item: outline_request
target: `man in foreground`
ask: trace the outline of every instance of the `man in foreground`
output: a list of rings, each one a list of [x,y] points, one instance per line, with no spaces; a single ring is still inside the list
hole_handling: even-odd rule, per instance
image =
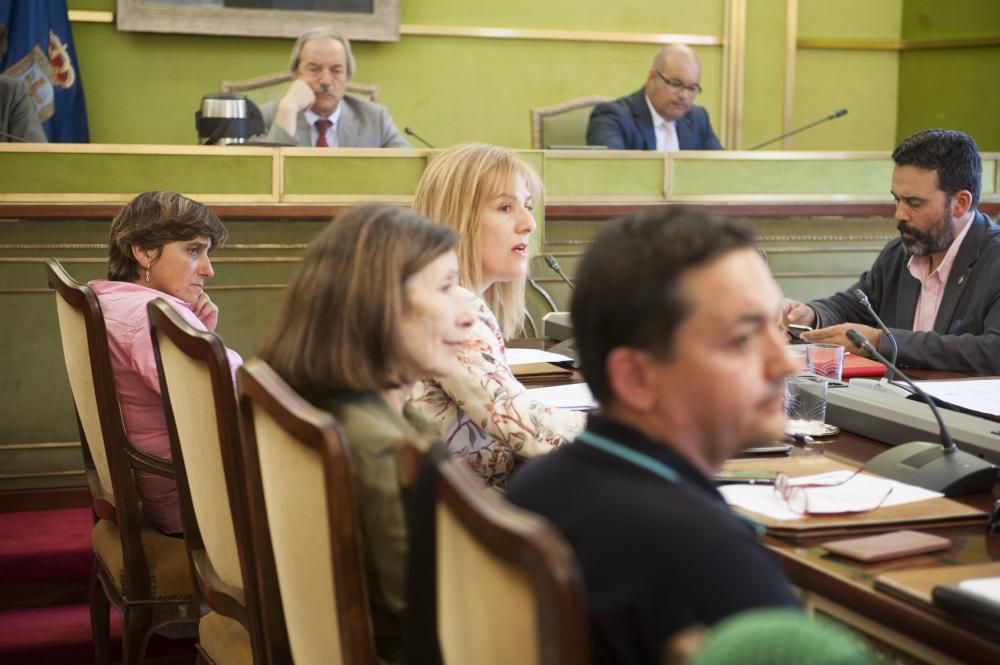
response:
[[[849,290],[807,304],[787,300],[784,315],[786,323],[812,326],[819,329],[801,335],[806,341],[842,344],[854,353],[863,353],[847,341],[846,332],[853,327],[885,356],[891,356],[891,342],[855,293],[858,288],[865,293],[875,311],[896,338],[901,366],[983,375],[1000,375],[1000,229],[984,214],[976,210],[981,190],[982,164],[974,139],[958,131],[936,129],[923,131],[906,138],[893,152],[892,195],[896,202],[895,217],[900,236],[887,243],[872,266]]]
[[[529,463],[514,478],[506,498],[547,518],[560,530],[574,550],[584,575],[596,663],[660,663],[665,641],[691,623],[710,625],[729,615],[753,607],[795,605],[795,597],[775,560],[758,542],[755,527],[730,510],[710,480],[725,460],[743,448],[782,437],[784,428],[783,380],[793,369],[778,319],[784,299],[762,259],[753,248],[749,230],[691,209],[677,207],[621,219],[599,234],[580,265],[571,309],[583,374],[601,408],[575,442]]]
[[[293,48],[290,65],[294,80],[281,100],[263,105],[261,111],[266,131],[263,142],[316,147],[374,147],[411,148],[409,144],[396,128],[386,108],[345,94],[355,71],[355,60],[348,40],[329,28],[316,28],[301,35]]]
[[[587,131],[587,144],[602,145],[612,149],[673,151],[682,150],[721,150],[722,146],[712,128],[707,111],[702,107],[694,105],[694,99],[700,93],[701,64],[694,52],[689,46],[676,44],[663,47],[654,58],[643,88],[632,94],[614,101],[597,105],[591,113]]]

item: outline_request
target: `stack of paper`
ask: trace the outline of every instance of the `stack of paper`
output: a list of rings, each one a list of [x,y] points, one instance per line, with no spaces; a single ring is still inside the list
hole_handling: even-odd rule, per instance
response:
[[[526,393],[536,400],[550,407],[577,410],[590,410],[596,408],[597,404],[586,383],[575,383],[527,390]]]
[[[884,507],[894,506],[941,497],[942,494],[896,481],[861,473],[838,485],[831,485],[851,477],[854,471],[845,469],[824,473],[796,477],[791,480],[793,485],[824,484],[828,487],[806,487],[808,515],[838,514],[870,510],[880,505]],[[775,494],[773,486],[734,484],[720,487],[720,491],[730,505],[778,520],[788,521],[802,519],[807,516],[792,511],[785,500]]]

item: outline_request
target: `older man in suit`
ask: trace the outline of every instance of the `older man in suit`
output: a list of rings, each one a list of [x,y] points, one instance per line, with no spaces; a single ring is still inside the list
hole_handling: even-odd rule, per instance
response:
[[[706,110],[692,103],[701,90],[700,84],[701,72],[700,62],[692,49],[685,45],[668,45],[660,50],[654,58],[643,89],[614,101],[596,105],[590,117],[587,133],[588,145],[602,145],[612,149],[672,151],[683,150],[719,150],[723,149],[713,130]]]
[[[409,144],[396,128],[385,106],[344,95],[355,70],[355,62],[349,41],[329,28],[317,28],[304,33],[297,41],[292,52],[290,66],[294,79],[285,95],[278,101],[262,105],[261,111],[267,133],[261,138],[264,142],[291,145],[323,147],[374,147],[411,148]]]
[[[856,329],[887,357],[892,345],[854,292],[860,288],[898,342],[900,366],[985,375],[1000,375],[1000,228],[976,208],[981,192],[982,164],[975,141],[959,131],[935,129],[922,131],[905,139],[893,152],[894,166],[891,191],[896,203],[895,218],[900,236],[887,243],[873,264],[849,290],[807,304],[786,300],[784,317],[787,323],[815,326],[817,330],[801,334],[806,341],[836,343],[862,354],[846,337],[847,330]]]

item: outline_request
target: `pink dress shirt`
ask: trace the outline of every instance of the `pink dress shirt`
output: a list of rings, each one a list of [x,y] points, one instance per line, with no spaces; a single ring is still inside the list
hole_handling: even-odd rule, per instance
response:
[[[947,251],[942,261],[934,271],[930,272],[931,257],[910,256],[907,266],[910,274],[921,283],[921,291],[917,301],[912,330],[917,331],[933,331],[936,318],[955,259],[971,225],[971,215],[964,227],[956,237]]]
[[[192,311],[188,303],[157,290],[127,282],[96,280],[89,283],[99,300],[105,321],[112,366],[127,435],[133,445],[147,453],[166,459],[171,459],[171,453],[146,307],[148,302],[158,297],[170,302],[186,321],[195,328],[206,330],[205,326]],[[182,532],[176,481],[145,472],[137,472],[137,489],[142,500],[145,517],[162,532],[174,534]],[[236,352],[227,349],[227,355],[233,374],[243,361]]]

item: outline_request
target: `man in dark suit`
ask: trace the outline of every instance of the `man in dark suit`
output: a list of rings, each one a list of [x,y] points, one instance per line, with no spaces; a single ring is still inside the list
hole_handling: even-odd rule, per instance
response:
[[[701,66],[695,52],[687,45],[668,45],[661,49],[654,58],[643,89],[614,101],[597,105],[591,113],[587,133],[588,145],[602,145],[612,149],[673,151],[682,150],[719,150],[723,149],[713,130],[706,109],[692,104],[700,91]]]
[[[596,238],[579,265],[571,309],[582,372],[600,407],[574,442],[526,463],[513,479],[506,499],[547,518],[564,536],[576,555],[585,582],[595,664],[662,664],[665,641],[692,624],[710,625],[750,608],[796,605],[795,597],[776,559],[758,542],[755,527],[730,510],[711,479],[726,460],[741,449],[781,437],[784,430],[784,378],[794,370],[778,320],[784,299],[746,228],[691,208],[672,206],[611,222]]]
[[[936,129],[919,132],[903,141],[893,153],[892,195],[896,202],[895,217],[900,236],[887,243],[873,265],[849,290],[807,304],[786,300],[784,315],[786,323],[810,325],[820,329],[801,335],[806,341],[835,343],[846,346],[851,352],[863,353],[846,339],[847,330],[856,329],[887,357],[891,352],[891,343],[853,291],[861,289],[897,341],[901,366],[984,375],[1000,375],[1000,228],[976,208],[981,191],[982,163],[974,139],[958,131]]]

